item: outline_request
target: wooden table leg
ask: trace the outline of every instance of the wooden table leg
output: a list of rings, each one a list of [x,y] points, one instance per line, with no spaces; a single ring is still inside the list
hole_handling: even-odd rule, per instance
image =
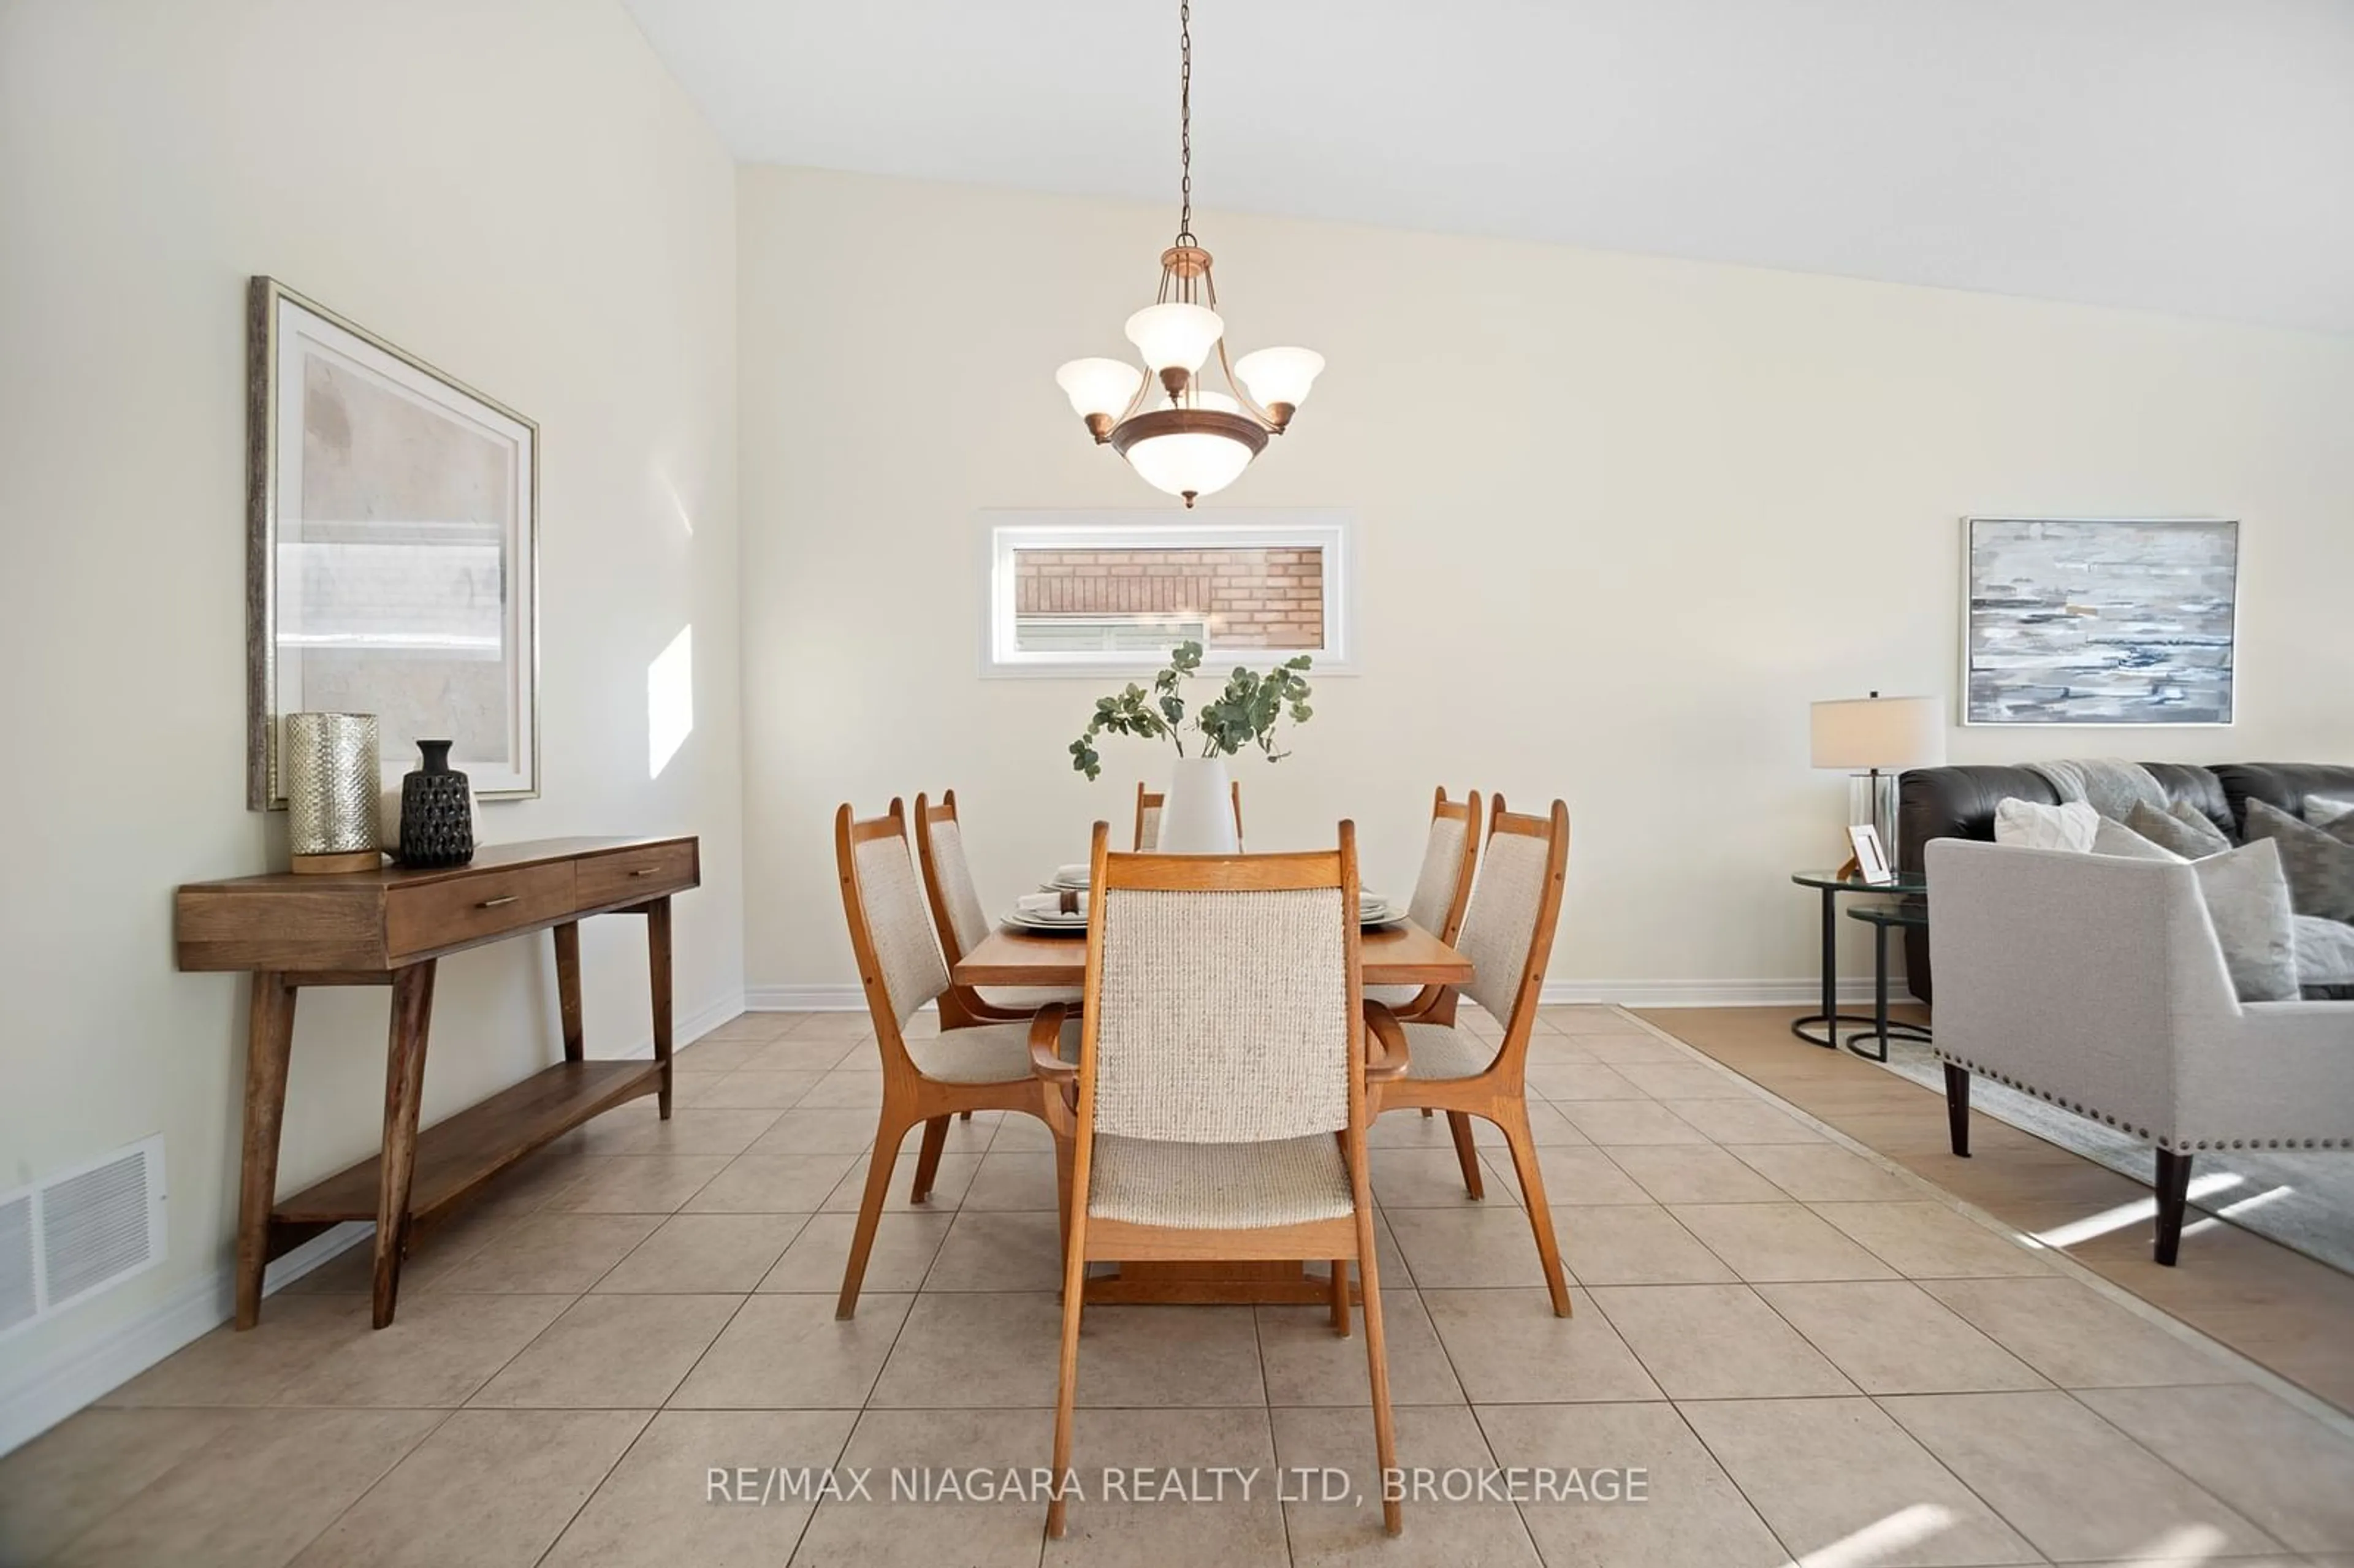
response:
[[[647,905],[653,1048],[655,1060],[661,1065],[661,1080],[658,1094],[659,1117],[669,1120],[673,1107],[673,959],[671,899],[665,895]]]
[[[396,1309],[399,1273],[408,1234],[409,1207],[436,963],[429,959],[397,971],[393,984],[373,1281],[373,1326],[380,1330],[392,1322]]]
[[[243,1123],[243,1147],[236,1253],[235,1327],[248,1330],[257,1324],[266,1267],[297,991],[280,971],[260,971],[252,976]]]
[[[562,1035],[566,1060],[575,1062],[586,1059],[581,994],[579,932],[578,921],[561,923],[553,927]]]

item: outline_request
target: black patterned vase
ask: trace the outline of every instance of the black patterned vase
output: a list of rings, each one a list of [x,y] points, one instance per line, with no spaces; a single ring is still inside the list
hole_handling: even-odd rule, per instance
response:
[[[428,867],[463,864],[472,859],[474,849],[470,788],[467,775],[449,768],[450,740],[419,740],[422,768],[405,776],[402,788],[398,857],[403,865]]]

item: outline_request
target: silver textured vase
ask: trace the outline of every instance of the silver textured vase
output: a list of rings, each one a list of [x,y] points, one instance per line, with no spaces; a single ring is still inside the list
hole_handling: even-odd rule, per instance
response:
[[[286,781],[292,870],[297,873],[344,873],[376,869],[380,863],[379,732],[376,715],[304,712],[285,717],[282,755]]]

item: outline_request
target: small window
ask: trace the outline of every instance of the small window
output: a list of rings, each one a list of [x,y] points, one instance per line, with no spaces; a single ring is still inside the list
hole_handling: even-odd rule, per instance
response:
[[[1346,673],[1350,521],[1334,514],[1225,514],[1217,523],[1172,523],[1156,512],[1131,521],[1119,514],[1027,515],[997,514],[991,519],[986,671],[994,673],[1094,673],[1157,670],[1178,642],[1201,641],[1211,663],[1249,662],[1308,652],[1326,673]]]

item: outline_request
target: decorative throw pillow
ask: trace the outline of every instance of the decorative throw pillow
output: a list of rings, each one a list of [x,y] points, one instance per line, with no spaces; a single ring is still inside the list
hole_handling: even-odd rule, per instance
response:
[[[2239,1000],[2249,1002],[2298,999],[2300,989],[2296,927],[2278,845],[2267,839],[2192,863],[2206,906]]]
[[[2142,836],[2186,858],[2194,859],[2225,852],[2232,847],[2229,838],[2203,813],[2187,803],[2177,802],[2161,810],[2137,801],[2125,818],[2125,825]]]
[[[2101,819],[2089,803],[2078,801],[2057,805],[2040,804],[2009,797],[1997,804],[1994,836],[1999,843],[2028,848],[2090,852]]]
[[[2276,843],[2295,909],[2297,914],[2354,923],[2354,843],[2339,838],[2333,830],[2315,827],[2268,803],[2252,799],[2247,805],[2246,828],[2252,843],[2264,839]]]
[[[2298,979],[2305,988],[2354,986],[2354,926],[2311,916],[2296,916],[2294,922]]]
[[[2094,854],[2179,863],[2190,858],[2153,841],[2122,823],[2107,818],[2101,818],[2090,850]]]

